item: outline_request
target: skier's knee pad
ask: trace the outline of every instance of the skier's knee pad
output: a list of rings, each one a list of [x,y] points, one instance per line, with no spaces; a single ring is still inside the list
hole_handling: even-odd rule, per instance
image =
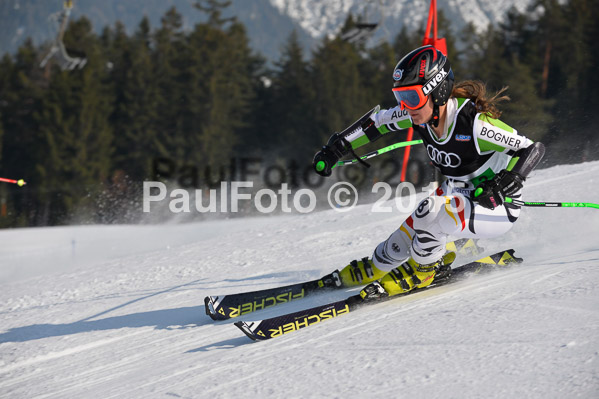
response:
[[[415,231],[425,229],[429,226],[434,223],[439,215],[440,211],[443,207],[445,205],[446,197],[431,196],[422,200],[411,216],[413,221],[413,227]]]
[[[469,200],[462,196],[456,195],[458,196],[445,197],[445,203],[442,210],[439,213],[437,220],[439,226],[439,230],[444,233],[450,235],[465,230],[467,227],[467,220],[466,215],[470,215],[471,211],[471,204]]]
[[[389,238],[378,245],[373,253],[372,260],[375,266],[384,271],[388,271],[404,262],[410,255],[409,249],[411,242],[411,238],[403,229],[403,224],[402,227],[394,232]]]
[[[412,215],[414,229],[417,235],[419,230],[428,231],[435,235],[440,234],[449,235],[461,230],[465,227],[466,220],[465,215],[469,210],[469,203],[463,196],[433,196],[424,199],[419,205]]]
[[[421,202],[416,210],[412,215],[415,234],[411,246],[411,255],[418,263],[425,264],[436,261],[442,256],[445,251],[447,236],[458,231],[464,220],[464,199],[459,197],[449,196],[433,196],[425,199]]]

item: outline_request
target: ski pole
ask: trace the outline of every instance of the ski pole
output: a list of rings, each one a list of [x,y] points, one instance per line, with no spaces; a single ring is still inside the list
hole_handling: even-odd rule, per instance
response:
[[[509,197],[505,197],[504,202],[509,203],[520,206],[533,207],[587,207],[599,209],[599,204],[592,203],[576,202],[541,202],[537,201],[533,202],[523,201],[515,199]],[[475,198],[482,194],[483,190],[482,188],[477,188],[474,193]]]
[[[506,197],[505,202],[520,206],[537,207],[586,207],[599,209],[599,204],[594,203],[576,202],[531,202],[523,201]]]
[[[12,179],[2,178],[0,176],[0,182],[4,182],[9,183],[16,184],[21,187],[25,185],[27,183],[22,179],[16,180]]]
[[[424,141],[421,140],[413,140],[411,141],[401,142],[390,145],[381,149],[370,152],[359,158],[361,160],[366,160],[385,153],[396,149],[413,145],[420,144]],[[341,166],[359,163],[359,159],[352,159],[350,160],[339,161],[332,166],[332,169],[338,166]],[[320,171],[324,170],[325,166],[324,161],[319,161],[316,165],[316,170]]]
[[[423,143],[423,140],[411,140],[413,141],[408,141],[396,143],[388,146],[381,149],[370,152],[359,158],[362,160],[366,160],[393,150],[409,146]],[[338,161],[332,168],[337,166],[341,166],[358,163],[359,161],[356,159],[350,159],[352,160]]]

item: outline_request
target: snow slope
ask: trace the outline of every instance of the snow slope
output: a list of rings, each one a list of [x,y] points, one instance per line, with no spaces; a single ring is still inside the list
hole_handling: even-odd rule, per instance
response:
[[[594,209],[526,209],[512,231],[498,240],[482,242],[490,252],[512,246],[526,261],[521,267],[380,304],[267,342],[253,343],[229,322],[212,322],[203,312],[203,296],[265,288],[319,277],[355,258],[365,256],[397,227],[406,214],[372,213],[368,204],[347,213],[328,211],[301,215],[215,221],[194,224],[143,226],[102,226],[7,230],[0,232],[0,398],[280,398],[334,397],[539,398],[599,398],[599,211]],[[525,197],[530,200],[561,201],[598,201],[599,162],[556,167],[536,172],[528,181]],[[254,320],[348,295],[344,292],[311,298],[249,315],[245,319]]]

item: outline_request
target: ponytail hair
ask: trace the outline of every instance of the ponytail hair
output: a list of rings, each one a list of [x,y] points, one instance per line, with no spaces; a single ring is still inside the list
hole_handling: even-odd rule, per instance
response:
[[[509,87],[504,87],[489,98],[487,93],[486,86],[483,82],[472,80],[468,80],[457,83],[452,90],[452,97],[461,98],[468,98],[474,103],[478,111],[491,117],[491,118],[498,119],[501,115],[501,111],[497,108],[497,104],[502,101],[508,101],[511,99],[506,95],[502,95]]]

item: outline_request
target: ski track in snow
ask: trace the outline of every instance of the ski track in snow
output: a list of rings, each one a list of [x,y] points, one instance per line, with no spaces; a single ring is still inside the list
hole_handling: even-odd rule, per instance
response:
[[[93,226],[0,230],[0,398],[193,398],[318,397],[322,398],[405,397],[479,398],[529,397],[534,398],[599,398],[599,210],[526,208],[512,231],[498,239],[482,241],[488,253],[512,246],[525,261],[520,267],[472,279],[376,305],[270,341],[253,343],[229,322],[213,322],[203,312],[203,296],[266,288],[316,278],[368,254],[397,227],[407,215],[371,213],[371,205],[363,205],[346,214],[327,211],[310,214],[238,219],[175,225],[135,226]],[[599,161],[576,165],[564,165],[535,172],[526,185],[524,196],[528,201],[598,201]],[[356,289],[316,296],[242,317],[246,320],[256,320],[346,297]]]

